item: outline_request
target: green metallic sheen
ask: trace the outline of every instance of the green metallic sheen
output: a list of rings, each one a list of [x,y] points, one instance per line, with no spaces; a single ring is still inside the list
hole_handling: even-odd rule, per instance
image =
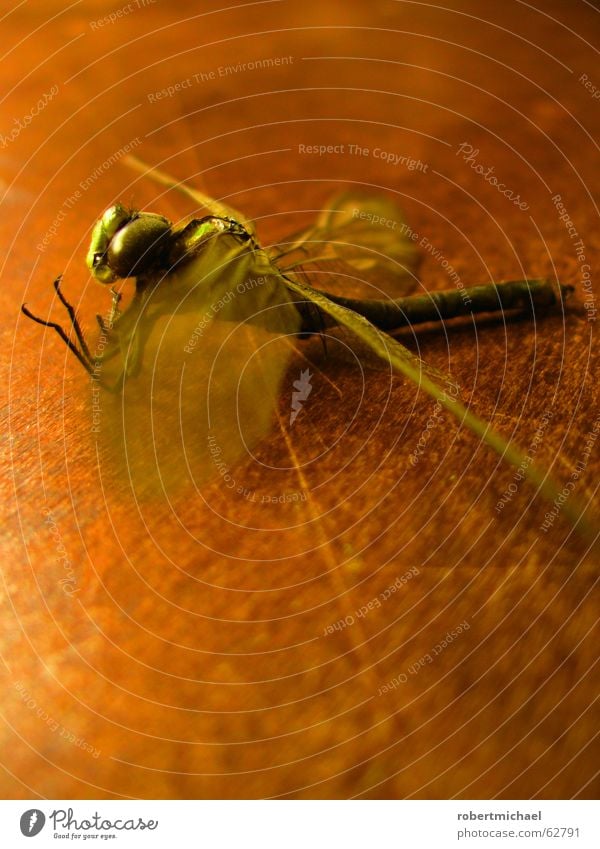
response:
[[[126,208],[121,204],[116,204],[105,211],[94,227],[86,260],[87,266],[96,280],[104,284],[110,284],[115,282],[117,277],[105,261],[106,254],[111,240],[118,230],[131,220],[134,213]]]

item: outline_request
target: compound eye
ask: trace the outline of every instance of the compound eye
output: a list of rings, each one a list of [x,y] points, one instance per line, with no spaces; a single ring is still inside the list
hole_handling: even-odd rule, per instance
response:
[[[119,229],[110,242],[106,255],[107,264],[115,275],[122,278],[136,276],[146,272],[162,258],[170,245],[171,225],[167,219],[161,216],[148,213],[143,213]]]
[[[135,216],[134,211],[127,209],[120,204],[116,204],[105,211],[94,227],[86,260],[86,264],[98,281],[107,284],[112,283],[117,279],[106,263],[106,255],[110,241],[118,231],[122,227]]]

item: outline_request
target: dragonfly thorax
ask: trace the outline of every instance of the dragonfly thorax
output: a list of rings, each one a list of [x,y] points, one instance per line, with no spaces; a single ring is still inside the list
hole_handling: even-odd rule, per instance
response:
[[[158,264],[167,252],[172,240],[172,224],[166,217],[150,213],[141,213],[118,204],[107,210],[95,225],[87,257],[87,265],[96,279],[103,284],[113,284],[117,279],[138,276]]]

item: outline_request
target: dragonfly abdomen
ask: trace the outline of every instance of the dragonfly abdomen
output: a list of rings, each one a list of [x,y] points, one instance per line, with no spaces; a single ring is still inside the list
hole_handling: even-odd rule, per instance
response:
[[[347,298],[327,293],[329,299],[362,315],[378,328],[384,330],[391,330],[411,325],[444,320],[478,313],[501,312],[507,310],[530,309],[536,307],[552,307],[562,304],[572,288],[547,279],[529,279],[434,292],[395,299],[359,299]]]

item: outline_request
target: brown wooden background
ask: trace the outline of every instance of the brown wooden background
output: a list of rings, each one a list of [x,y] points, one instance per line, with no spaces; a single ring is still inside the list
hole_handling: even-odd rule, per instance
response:
[[[494,508],[514,474],[447,417],[438,418],[417,467],[407,461],[433,413],[433,404],[401,380],[368,370],[364,386],[355,363],[306,347],[317,367],[309,413],[289,435],[302,472],[268,472],[252,461],[235,471],[246,488],[262,495],[308,491],[306,500],[281,505],[254,503],[215,483],[201,498],[188,493],[172,504],[136,502],[126,487],[112,487],[89,433],[87,380],[59,340],[19,315],[22,300],[43,315],[60,315],[50,284],[58,271],[91,334],[96,311],[106,312],[108,294],[89,280],[83,262],[92,225],[103,208],[120,199],[178,218],[194,206],[135,176],[119,161],[126,146],[256,217],[264,241],[274,240],[310,220],[332,192],[351,183],[396,193],[411,225],[439,254],[425,254],[421,279],[430,289],[452,286],[442,260],[452,264],[465,284],[555,273],[578,286],[577,304],[562,315],[511,324],[495,321],[402,338],[433,364],[452,369],[480,413],[528,448],[545,413],[551,412],[535,457],[566,484],[598,420],[594,323],[587,320],[576,249],[551,199],[561,194],[594,274],[600,251],[597,205],[599,127],[598,12],[587,3],[399,2],[258,2],[218,12],[219,3],[121,5],[87,1],[20,5],[3,19],[0,185],[2,189],[2,353],[8,390],[3,407],[2,677],[1,786],[4,797],[565,797],[594,795],[597,764],[594,664],[598,653],[596,563],[561,515],[546,534],[539,530],[548,509],[524,483],[499,516]],[[456,154],[462,141],[478,149],[477,161],[495,172],[530,208],[521,211]],[[262,463],[290,466],[285,440],[278,430],[257,449]],[[584,503],[594,496],[599,471],[597,447],[587,460],[575,493]],[[407,585],[359,619],[355,613],[413,569]],[[344,144],[346,152],[318,157],[299,152],[300,144]],[[388,163],[374,154],[376,148],[421,161],[426,170]],[[435,646],[464,621],[469,626],[428,664]],[[206,75],[167,98],[148,97],[201,73]],[[347,616],[358,621],[325,637],[328,627]],[[220,75],[219,68],[259,62],[257,68]],[[380,688],[402,674],[407,681],[381,695]],[[367,157],[351,154],[349,144],[369,148]],[[281,417],[289,416],[289,394],[281,399]],[[52,91],[39,115],[30,111]],[[98,22],[118,8],[116,22]],[[263,67],[278,56],[292,61]]]

